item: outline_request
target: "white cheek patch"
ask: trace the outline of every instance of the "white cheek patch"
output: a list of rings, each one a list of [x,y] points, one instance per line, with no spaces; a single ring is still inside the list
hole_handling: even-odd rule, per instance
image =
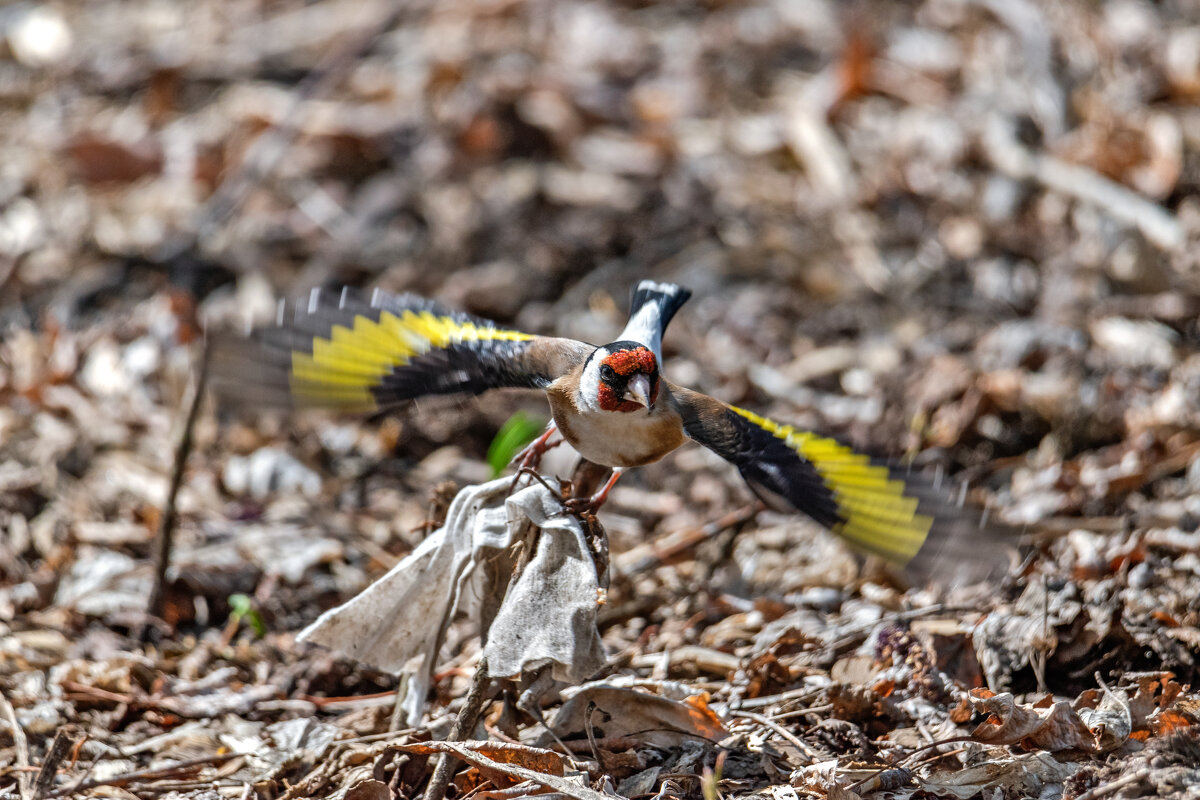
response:
[[[600,411],[599,400],[600,378],[599,372],[601,363],[606,354],[598,352],[591,357],[582,372],[578,396],[578,404],[582,410]]]

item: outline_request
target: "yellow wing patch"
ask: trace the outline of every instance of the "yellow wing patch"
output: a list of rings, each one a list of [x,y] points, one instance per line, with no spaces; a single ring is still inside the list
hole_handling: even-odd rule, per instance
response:
[[[315,337],[312,342],[312,352],[292,351],[290,384],[293,397],[301,403],[369,410],[376,406],[372,391],[389,372],[432,350],[475,341],[524,341],[535,337],[525,333],[482,326],[425,311],[405,311],[400,314],[384,311],[377,322],[366,315],[356,315],[351,326],[335,325],[328,338]]]
[[[892,478],[888,467],[871,464],[869,457],[858,453],[834,440],[778,423],[743,409],[729,406],[735,413],[781,440],[813,465],[835,497],[842,519],[832,530],[858,547],[902,564],[914,558],[926,540],[933,523],[933,517],[917,513],[918,499],[904,495],[905,481]]]

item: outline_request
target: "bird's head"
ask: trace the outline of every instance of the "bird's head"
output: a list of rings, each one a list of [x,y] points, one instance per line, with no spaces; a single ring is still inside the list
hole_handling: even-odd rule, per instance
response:
[[[660,383],[658,364],[654,353],[645,345],[631,341],[621,341],[599,347],[592,355],[584,368],[581,390],[585,402],[600,410],[618,412],[631,412],[649,409],[657,399]]]

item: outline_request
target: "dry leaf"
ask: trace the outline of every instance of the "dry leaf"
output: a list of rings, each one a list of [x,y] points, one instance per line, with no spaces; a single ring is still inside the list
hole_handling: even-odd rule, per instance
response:
[[[583,737],[586,733],[588,706],[594,703],[596,708],[591,720],[597,738],[633,738],[661,747],[672,747],[697,738],[718,741],[728,735],[725,726],[708,705],[706,695],[697,694],[678,701],[644,691],[598,682],[585,685],[571,695],[558,711],[551,724],[552,729],[562,738]]]
[[[1044,749],[1052,752],[1071,749],[1096,750],[1091,733],[1070,704],[1064,701],[1056,703],[1048,709],[1040,710],[1018,704],[1011,693],[1004,693],[988,698],[970,698],[976,712],[986,712],[992,715],[975,729],[971,736],[980,742],[1008,745],[1020,744],[1028,749]]]
[[[464,742],[429,742],[407,745],[395,745],[395,749],[405,752],[423,754],[431,752],[449,752],[487,774],[499,774],[515,782],[530,781],[577,800],[612,800],[614,795],[604,794],[563,776],[562,772],[555,774],[532,769],[519,763],[496,760],[488,756],[499,752],[497,743],[468,741]],[[540,766],[548,766],[552,759],[557,759],[557,769],[562,770],[561,757],[551,751],[509,744],[505,757],[517,760],[528,758]],[[525,751],[521,756],[514,755],[521,750]]]

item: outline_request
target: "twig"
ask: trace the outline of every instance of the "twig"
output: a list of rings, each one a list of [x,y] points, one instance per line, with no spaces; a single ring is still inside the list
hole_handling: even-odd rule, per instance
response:
[[[389,730],[398,730],[405,727],[405,712],[403,704],[408,694],[411,678],[411,673],[403,672],[400,677],[397,688],[394,693],[394,703],[390,717],[389,726]]]
[[[961,754],[967,752],[968,748],[962,747],[944,752],[939,752],[912,764],[908,769],[911,772],[922,766],[929,764],[941,759]]]
[[[748,709],[765,707],[777,703],[785,703],[809,699],[818,695],[825,689],[821,688],[814,689],[803,688],[786,691],[778,694],[746,699],[737,702],[736,709]]]
[[[547,664],[537,670],[525,689],[521,693],[516,702],[517,708],[531,716],[554,740],[564,754],[569,754],[568,749],[563,741],[547,722],[541,710],[541,699],[554,684],[553,673],[551,665]]]
[[[891,765],[881,769],[847,787],[852,791],[863,794],[879,790],[882,782],[891,783],[885,776],[905,776],[905,782],[911,778],[911,769],[900,766],[918,755],[946,744],[976,741],[970,736],[957,736],[934,742],[916,749],[898,761],[887,760],[891,761]]]
[[[541,484],[550,494],[561,502],[566,503],[560,492],[560,491],[550,485],[544,476],[540,474],[533,468],[524,466],[519,468],[514,475],[514,479],[509,491],[510,495],[515,490],[520,477],[527,476]]]
[[[385,705],[386,701],[394,697],[397,692],[391,691],[361,695],[342,697],[327,697],[315,696],[301,693],[294,695],[294,699],[300,700],[311,703],[321,710],[332,706],[339,710],[379,706]]]
[[[52,788],[59,764],[74,745],[74,741],[64,728],[59,728],[44,759],[34,784],[32,794],[33,800],[41,800]]]
[[[600,792],[585,785],[581,785],[566,777],[543,772],[511,762],[493,760],[476,749],[482,742],[425,742],[393,746],[399,750],[405,752],[427,752],[431,750],[453,753],[463,760],[477,767],[486,774],[490,772],[501,772],[519,781],[529,781],[548,788],[557,793],[576,800],[612,800],[613,794]]]
[[[161,767],[124,773],[104,779],[88,780],[73,786],[56,790],[46,795],[47,798],[59,798],[101,786],[124,786],[131,783],[169,778],[175,774],[197,767],[218,765],[227,761],[243,757],[243,753],[227,753],[189,760]]]
[[[415,728],[406,728],[402,729],[394,729],[384,732],[343,739],[339,739],[334,747],[343,748],[354,745],[377,742],[385,740],[397,739],[411,735],[418,729]]]
[[[446,741],[461,742],[474,727],[477,722],[485,700],[485,689],[490,681],[488,674],[486,657],[480,659],[462,709]],[[440,759],[424,795],[424,800],[443,800],[451,778],[460,761],[447,752]]]
[[[883,624],[906,623],[917,619],[944,614],[959,614],[979,611],[979,606],[971,604],[965,605],[939,604],[887,614],[874,622],[853,626],[844,631],[840,632],[840,637],[831,644],[830,648],[835,652],[843,648],[857,643],[861,637]]]
[[[166,780],[149,785],[139,786],[137,792],[139,799],[160,796],[166,794],[173,794],[177,796],[190,790],[216,790],[222,788],[232,788],[239,785],[238,781],[228,780],[220,781],[212,780],[170,781]],[[199,796],[211,796],[205,794]]]
[[[743,710],[731,710],[730,715],[745,718],[762,725],[768,728],[795,746],[814,764],[820,757],[813,749],[781,725],[760,714]]]
[[[164,618],[165,579],[173,547],[174,533],[178,518],[177,496],[183,480],[187,460],[193,446],[193,431],[203,399],[209,371],[211,348],[205,343],[190,405],[176,453],[170,486],[159,530],[155,560],[154,582],[148,605],[149,614],[160,618]]]
[[[815,715],[827,712],[834,708],[834,704],[825,704],[821,705],[797,709],[772,715],[768,718],[777,721],[803,716]]]
[[[18,786],[22,800],[30,800],[32,793],[30,782],[31,775],[30,770],[31,766],[28,742],[25,732],[18,721],[13,707],[4,693],[0,690],[0,711],[2,711],[12,730],[12,735],[16,752],[16,763],[19,769],[18,776]]]
[[[1128,786],[1146,779],[1150,774],[1150,769],[1143,768],[1137,771],[1109,783],[1100,785],[1078,796],[1077,800],[1093,800],[1116,792]]]
[[[717,536],[729,528],[740,526],[751,520],[757,514],[761,507],[760,503],[753,503],[728,513],[701,527],[680,533],[671,532],[652,544],[653,552],[629,566],[625,571],[625,575],[634,575],[651,570],[665,562]]]
[[[608,771],[603,754],[599,747],[595,734],[594,726],[592,720],[594,712],[598,709],[595,701],[589,701],[585,714],[585,728],[588,741],[592,754],[603,773]],[[563,748],[564,754],[569,755],[571,751],[567,747],[560,739],[560,744]]]

